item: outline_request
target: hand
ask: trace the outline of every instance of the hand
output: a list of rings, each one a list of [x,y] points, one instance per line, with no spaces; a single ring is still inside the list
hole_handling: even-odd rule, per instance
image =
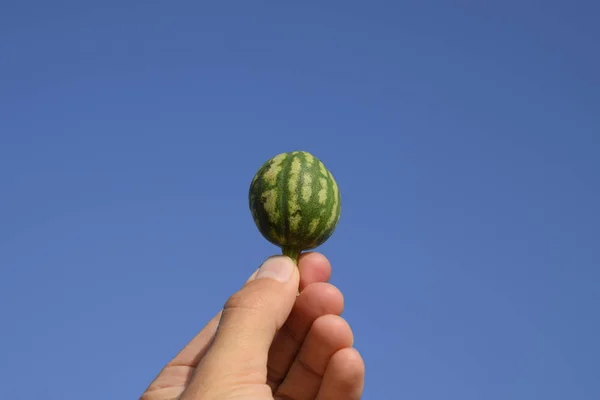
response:
[[[319,253],[305,253],[300,256],[297,268],[288,257],[278,256],[270,258],[249,278],[244,287],[229,298],[221,311],[169,362],[141,396],[141,400],[231,400],[235,399],[246,400],[358,400],[362,395],[364,376],[364,364],[360,355],[353,347],[353,334],[349,325],[340,315],[343,308],[343,297],[340,291],[328,282],[332,269],[327,259]]]

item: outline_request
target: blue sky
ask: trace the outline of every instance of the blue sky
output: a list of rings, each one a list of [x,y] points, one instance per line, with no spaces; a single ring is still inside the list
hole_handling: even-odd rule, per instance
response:
[[[591,2],[525,1],[481,2],[396,2],[194,2],[188,1],[4,2],[0,18],[0,334],[2,396],[13,399],[136,399],[160,368],[185,344],[264,258],[278,251],[256,231],[246,202],[250,180],[261,163],[279,152],[302,149],[319,156],[335,175],[342,193],[342,217],[334,236],[320,249],[333,262],[333,282],[345,293],[347,317],[367,366],[365,399],[598,399],[600,362],[599,182],[600,112],[599,6]]]

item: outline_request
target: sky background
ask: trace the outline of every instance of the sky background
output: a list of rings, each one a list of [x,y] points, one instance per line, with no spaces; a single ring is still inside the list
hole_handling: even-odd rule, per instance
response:
[[[598,2],[517,0],[492,2],[403,1],[206,2],[129,1],[4,1],[0,3],[0,373],[3,399],[137,399],[165,363],[191,338],[266,257],[278,251],[256,231],[247,205],[247,191],[254,173],[265,160],[281,152],[301,149],[314,153],[334,173],[342,192],[342,217],[333,237],[319,249],[333,262],[332,282],[345,293],[347,317],[368,367],[364,399],[589,400],[600,398],[600,231],[600,68]]]

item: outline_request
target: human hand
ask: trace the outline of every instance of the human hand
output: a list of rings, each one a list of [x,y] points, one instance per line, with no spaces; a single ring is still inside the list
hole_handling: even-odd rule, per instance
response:
[[[221,311],[167,364],[142,395],[140,400],[225,400],[242,399],[247,400],[356,400],[362,397],[365,369],[362,357],[353,347],[353,334],[349,325],[340,315],[343,309],[343,297],[340,291],[328,282],[331,274],[331,266],[327,259],[319,253],[305,253],[300,256],[297,268],[289,258],[281,256],[271,257],[249,278],[244,287],[229,298]]]

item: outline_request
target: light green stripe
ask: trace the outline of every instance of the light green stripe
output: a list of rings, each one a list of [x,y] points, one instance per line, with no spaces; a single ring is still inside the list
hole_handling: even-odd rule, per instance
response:
[[[282,170],[282,164],[288,156],[284,153],[282,153],[272,158],[268,166],[263,174],[263,178],[268,185],[272,187],[276,185],[278,177]]]
[[[288,187],[287,187],[289,194],[288,203],[290,231],[295,233],[298,232],[299,227],[302,217],[299,212],[300,210],[299,196],[300,184],[301,160],[298,155],[291,156],[290,174],[287,179]]]

